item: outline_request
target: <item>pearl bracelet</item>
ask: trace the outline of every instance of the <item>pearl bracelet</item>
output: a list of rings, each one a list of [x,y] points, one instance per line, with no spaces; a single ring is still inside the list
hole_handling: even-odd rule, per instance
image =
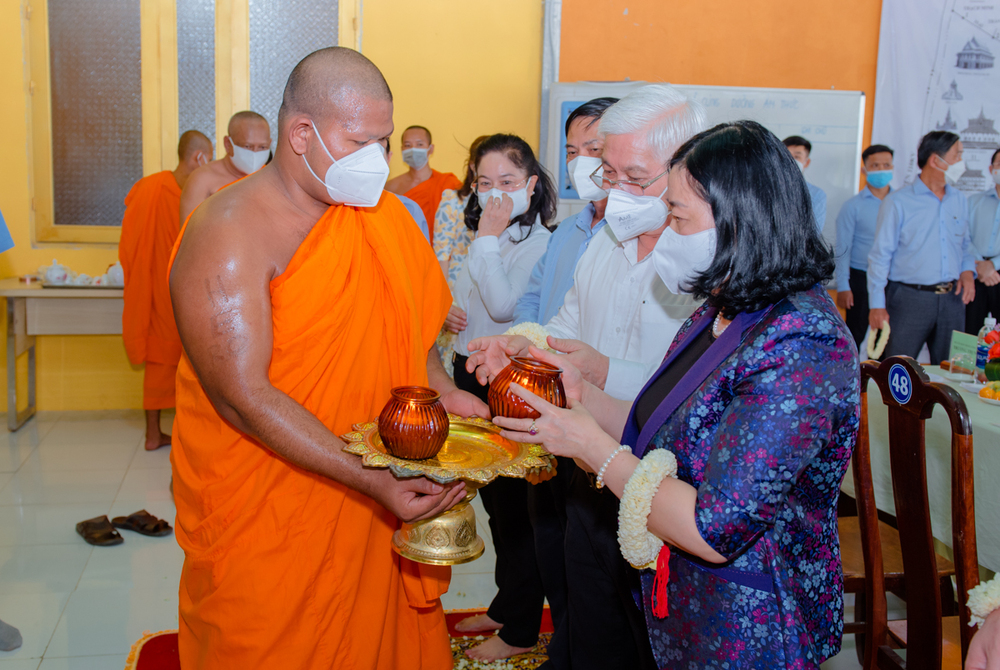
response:
[[[604,481],[604,475],[611,462],[621,453],[625,451],[631,451],[631,447],[627,445],[621,445],[609,456],[598,471],[596,479],[596,488],[601,489],[605,486]]]
[[[673,453],[665,449],[654,449],[643,458],[626,484],[620,501],[618,539],[623,557],[636,568],[653,567],[663,545],[663,540],[648,530],[647,526],[653,499],[663,480],[668,477],[676,478],[677,462]]]

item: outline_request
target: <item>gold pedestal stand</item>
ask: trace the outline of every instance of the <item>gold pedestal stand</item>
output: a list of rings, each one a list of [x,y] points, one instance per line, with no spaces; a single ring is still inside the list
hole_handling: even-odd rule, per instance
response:
[[[463,479],[468,492],[464,499],[453,508],[433,518],[411,524],[405,523],[393,535],[393,549],[402,556],[417,562],[438,565],[456,565],[474,560],[484,553],[484,543],[477,533],[475,513],[470,504],[479,488],[499,476],[524,478],[531,470],[548,467],[551,456],[541,446],[513,442],[499,435],[500,428],[489,421],[475,417],[463,418],[449,414],[449,435],[440,452],[433,458],[417,461],[402,459],[388,454],[379,434],[376,421],[355,425],[352,432],[341,437],[346,441],[345,451],[362,457],[366,467],[387,467],[398,477],[423,476],[443,484]]]

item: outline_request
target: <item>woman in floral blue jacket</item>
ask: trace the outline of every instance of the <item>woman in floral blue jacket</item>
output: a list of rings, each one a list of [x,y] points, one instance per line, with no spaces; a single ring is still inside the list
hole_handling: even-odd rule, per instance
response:
[[[654,450],[667,449],[677,458],[677,479],[665,478],[657,490],[645,527],[664,543],[656,570],[642,570],[642,597],[653,654],[663,668],[815,668],[839,651],[843,627],[842,581],[836,513],[839,489],[853,450],[859,423],[859,368],[854,341],[822,284],[833,274],[833,256],[813,226],[807,188],[790,155],[777,138],[758,124],[746,121],[714,127],[681,146],[671,163],[667,200],[671,208],[670,226],[653,253],[657,270],[667,286],[707,299],[676,336],[663,364],[632,405],[614,400],[581,379],[580,373],[561,357],[535,349],[532,355],[562,367],[570,408],[558,409],[517,386],[514,390],[543,414],[537,421],[495,418],[513,440],[540,442],[558,456],[573,457],[620,497],[642,458]]]

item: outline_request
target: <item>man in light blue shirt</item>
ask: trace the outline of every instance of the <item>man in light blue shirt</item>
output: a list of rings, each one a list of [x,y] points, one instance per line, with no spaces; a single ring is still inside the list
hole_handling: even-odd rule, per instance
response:
[[[888,195],[893,172],[893,151],[888,146],[875,144],[869,147],[862,153],[863,171],[866,176],[866,186],[856,195],[843,204],[836,221],[836,265],[837,305],[846,311],[846,322],[859,348],[868,328],[868,309],[867,274],[868,258],[875,236],[877,216],[883,199]]]
[[[793,135],[783,140],[783,144],[787,147],[799,166],[800,171],[804,174],[811,163],[811,142],[804,137]],[[825,225],[827,197],[823,190],[807,181],[806,183],[809,193],[815,221],[821,236]]]
[[[976,334],[981,329],[988,314],[992,313],[993,317],[1000,317],[1000,244],[1000,149],[992,154],[989,170],[994,185],[986,191],[972,196],[969,200],[971,234],[974,253],[977,258],[976,268],[979,282],[974,300],[966,308],[966,333]]]
[[[953,181],[964,171],[963,148],[958,134],[934,130],[923,137],[918,150],[919,178],[885,197],[878,215],[876,238],[870,253],[868,267],[869,323],[873,333],[891,320],[891,332],[884,352],[886,357],[900,355],[916,358],[924,344],[928,344],[932,364],[936,364],[948,359],[952,330],[962,330],[965,324],[965,306],[973,300],[975,292],[975,261],[970,234],[968,201],[964,195],[946,181],[946,177]]]
[[[527,290],[519,300],[514,312],[514,325],[527,322],[544,324],[557,314],[563,303],[566,294],[572,285],[575,267],[596,233],[605,225],[604,214],[607,196],[589,177],[601,164],[603,141],[598,134],[598,123],[605,110],[617,102],[617,98],[598,98],[578,107],[568,116],[566,124],[566,154],[569,176],[579,196],[590,201],[582,211],[563,220],[551,236],[545,253],[534,267]]]

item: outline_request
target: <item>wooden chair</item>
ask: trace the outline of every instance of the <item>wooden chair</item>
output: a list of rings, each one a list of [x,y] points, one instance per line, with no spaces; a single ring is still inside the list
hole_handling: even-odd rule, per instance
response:
[[[960,395],[946,384],[930,383],[922,368],[910,358],[893,357],[880,364],[869,362],[862,365],[862,391],[870,378],[876,382],[888,409],[890,465],[898,526],[898,539],[903,569],[902,586],[908,603],[906,620],[887,622],[885,596],[887,582],[883,567],[887,553],[884,532],[877,519],[872,486],[867,434],[860,440],[853,465],[859,513],[858,519],[865,573],[865,668],[961,669],[974,631],[968,625],[970,615],[966,602],[968,590],[979,583],[975,528],[972,434],[968,413]],[[937,404],[948,414],[952,430],[951,468],[953,568],[958,588],[958,616],[946,616],[942,595],[939,557],[934,550],[927,490],[924,425]],[[905,661],[886,643],[886,631],[895,643],[907,649]],[[867,412],[867,398],[862,395],[862,411]]]
[[[903,562],[898,529],[879,519],[874,500],[870,456],[867,383],[879,367],[877,361],[869,361],[861,364],[861,411],[859,433],[852,461],[852,469],[857,509],[857,516],[840,516],[838,520],[845,593],[855,594],[854,621],[845,623],[844,634],[855,634],[859,661],[866,670],[874,668],[877,649],[885,638],[887,613],[885,591],[892,592],[905,599]],[[944,611],[949,615],[955,614],[954,595],[951,578],[955,573],[954,565],[949,559],[938,554],[936,558]],[[874,597],[872,580],[866,580],[866,574],[873,574],[874,566],[881,566],[879,597]],[[863,615],[869,607],[874,608],[874,620]],[[873,638],[879,642],[870,646],[867,641]],[[871,552],[864,552],[865,546],[871,546]]]

